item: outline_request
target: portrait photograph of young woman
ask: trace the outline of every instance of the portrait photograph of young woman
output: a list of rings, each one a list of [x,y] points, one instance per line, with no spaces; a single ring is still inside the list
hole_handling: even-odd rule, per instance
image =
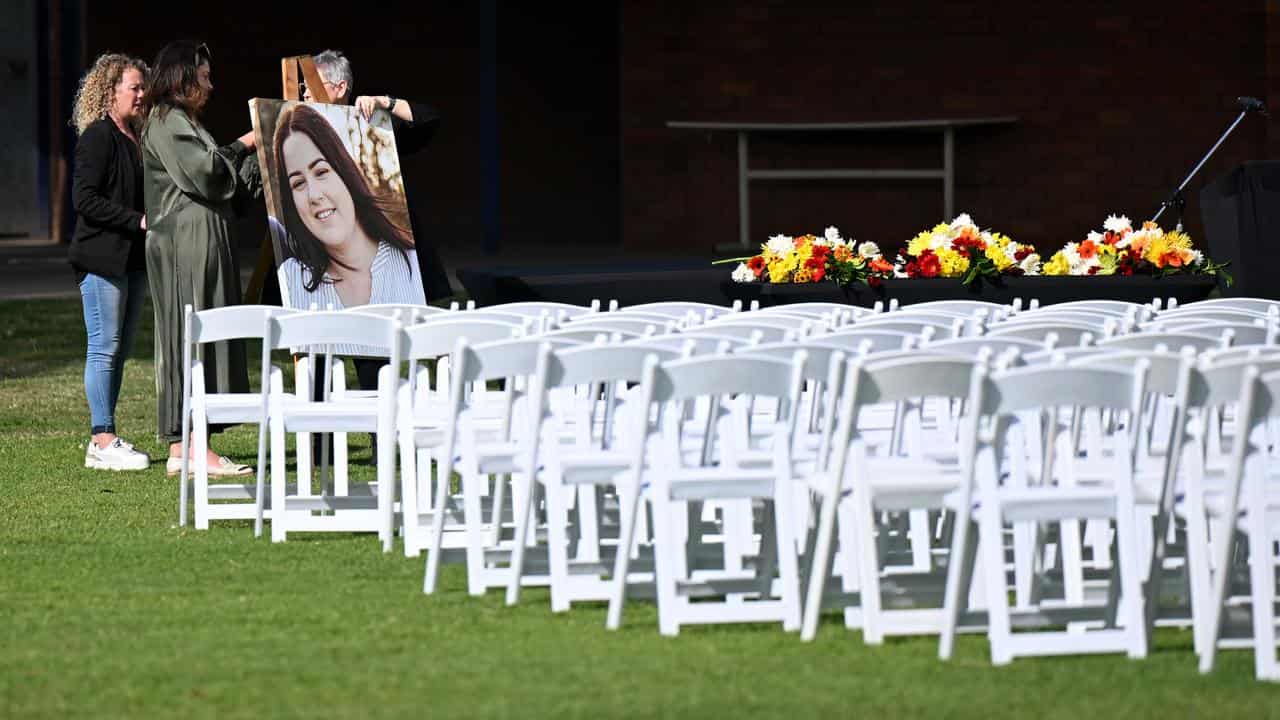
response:
[[[366,304],[389,303],[421,303],[425,301],[391,123],[385,112],[375,112],[367,119],[353,106],[256,99],[250,102],[266,193],[266,202],[284,305],[297,308],[342,309]]]

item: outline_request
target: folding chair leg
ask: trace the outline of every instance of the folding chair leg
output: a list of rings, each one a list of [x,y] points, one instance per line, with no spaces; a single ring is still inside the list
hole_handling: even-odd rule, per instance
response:
[[[514,531],[512,553],[510,565],[510,575],[506,591],[505,601],[508,606],[515,606],[518,602],[526,550],[526,543],[528,528],[531,523],[531,517],[534,493],[530,491],[520,501],[513,497],[513,517]]]
[[[193,451],[196,455],[194,484],[195,506],[195,527],[199,530],[207,530],[209,526],[208,464],[208,428],[202,412],[202,417],[196,418],[193,430],[195,437]]]
[[[606,621],[606,629],[617,630],[621,625],[623,605],[625,601],[630,558],[635,541],[636,527],[644,501],[639,487],[621,486],[618,489],[620,527],[618,543],[616,548],[611,590]]]
[[[811,567],[800,638],[804,641],[812,641],[815,637],[821,609],[826,580],[830,572],[833,556],[833,539],[836,516],[836,506],[839,501],[838,493],[828,493],[823,496],[819,513],[816,541],[811,559]]]

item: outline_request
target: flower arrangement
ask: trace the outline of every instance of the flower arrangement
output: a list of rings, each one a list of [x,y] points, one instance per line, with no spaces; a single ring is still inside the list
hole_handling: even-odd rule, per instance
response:
[[[837,227],[827,227],[822,237],[808,234],[798,236],[774,235],[761,248],[761,252],[755,256],[722,262],[739,262],[731,276],[735,282],[814,283],[829,280],[840,285],[862,282],[875,287],[884,279],[892,276],[893,266],[884,259],[877,245],[872,242],[859,243],[841,238]]]
[[[993,280],[1001,276],[1040,275],[1040,257],[1032,246],[1018,243],[1000,233],[980,229],[967,214],[961,214],[949,223],[941,223],[916,235],[897,258],[895,273],[896,277],[919,278],[961,278],[963,284],[970,284],[982,278]]]
[[[1084,241],[1068,243],[1044,265],[1045,275],[1140,275],[1163,276],[1177,274],[1222,275],[1229,285],[1232,279],[1225,271],[1226,265],[1214,262],[1192,247],[1190,236],[1178,230],[1166,231],[1154,222],[1145,222],[1140,229],[1134,230],[1128,217],[1109,215],[1103,226],[1103,232],[1090,231]]]

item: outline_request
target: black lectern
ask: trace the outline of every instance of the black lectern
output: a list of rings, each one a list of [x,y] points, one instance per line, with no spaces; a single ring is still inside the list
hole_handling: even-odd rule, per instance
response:
[[[1233,276],[1234,284],[1228,289],[1223,282],[1222,292],[1223,296],[1251,296],[1280,300],[1280,277],[1276,274],[1280,265],[1280,161],[1246,162],[1203,188],[1200,193],[1200,204],[1209,257],[1219,262],[1230,262],[1227,272]]]

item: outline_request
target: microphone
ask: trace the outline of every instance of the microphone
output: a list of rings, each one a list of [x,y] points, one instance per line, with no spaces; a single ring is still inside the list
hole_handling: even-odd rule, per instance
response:
[[[1247,112],[1252,111],[1258,112],[1264,116],[1269,117],[1264,104],[1260,99],[1253,97],[1237,97],[1237,103],[1243,111]]]

